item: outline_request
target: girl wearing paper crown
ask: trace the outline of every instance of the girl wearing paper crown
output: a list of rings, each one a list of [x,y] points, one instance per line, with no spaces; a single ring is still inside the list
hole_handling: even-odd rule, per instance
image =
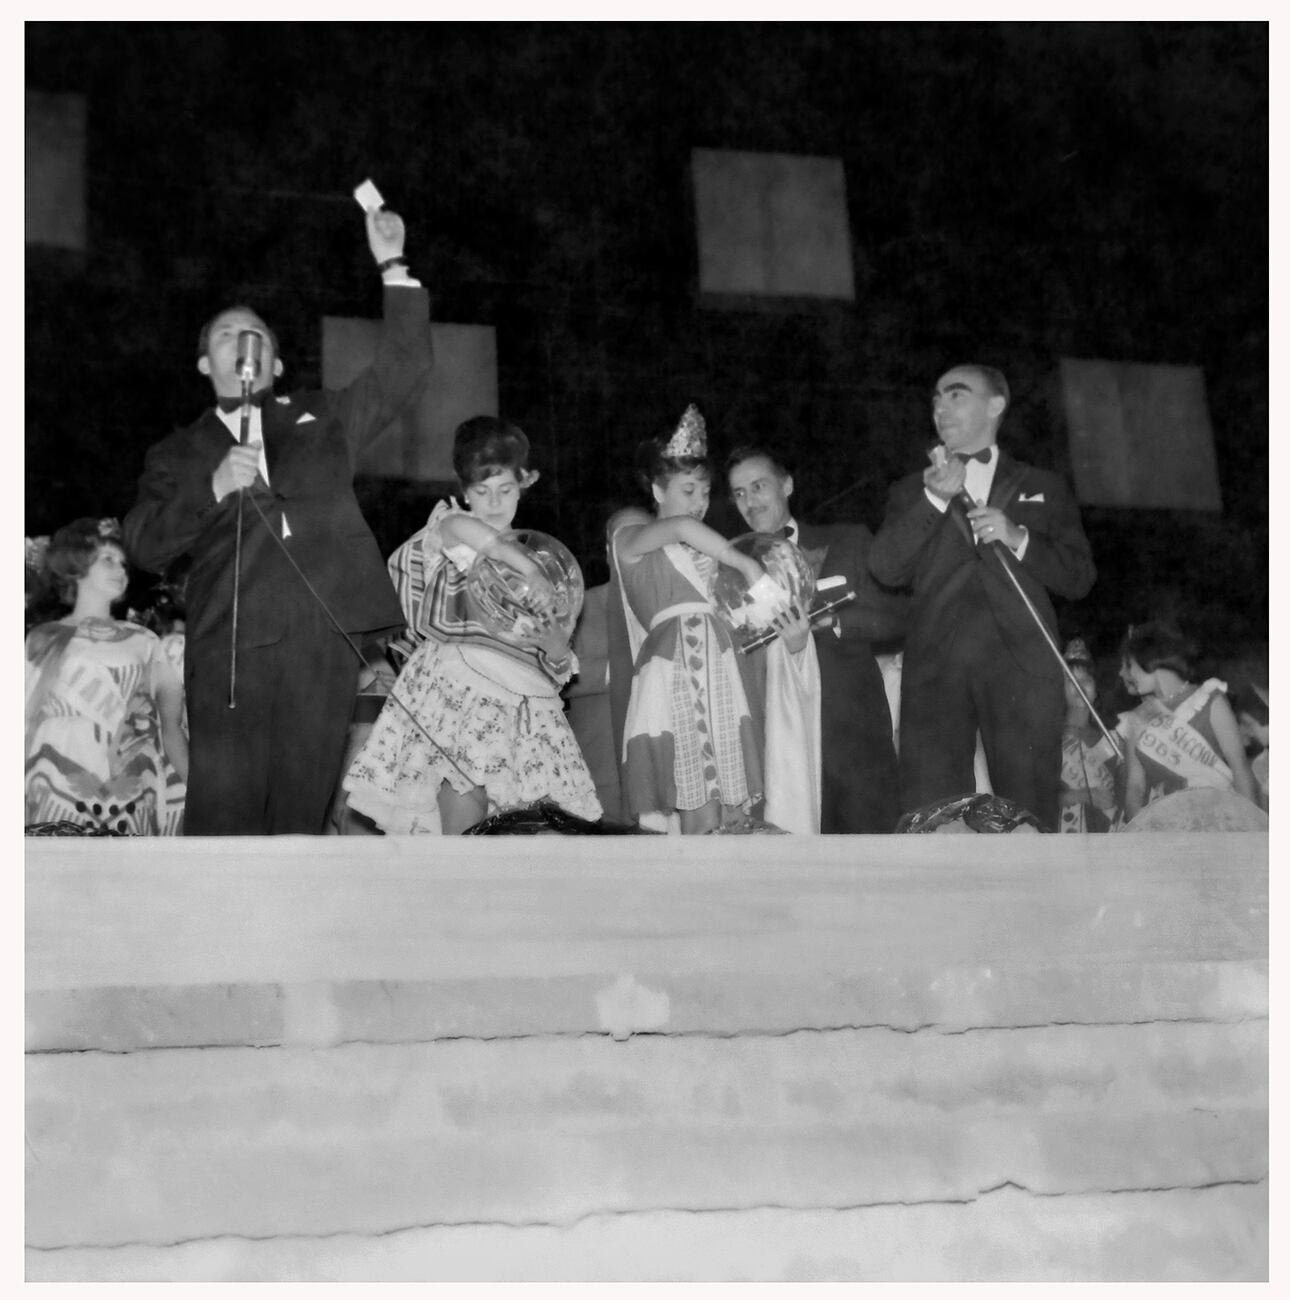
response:
[[[559,690],[577,668],[570,647],[571,627],[540,616],[520,616],[505,640],[471,593],[468,575],[478,553],[486,549],[521,570],[532,568],[521,551],[496,535],[510,528],[522,494],[539,476],[528,468],[529,442],[518,426],[488,415],[461,424],[454,437],[453,464],[467,508],[453,500],[436,504],[426,525],[390,557],[389,567],[409,625],[405,644],[414,648],[344,782],[350,808],[369,817],[387,833],[459,833],[499,811],[548,800],[580,817],[597,821],[603,813],[579,746],[564,716]],[[529,602],[540,606],[543,578],[534,572],[527,584]]]
[[[624,805],[628,816],[648,828],[700,835],[741,819],[764,794],[762,763],[730,633],[715,614],[708,595],[710,577],[719,562],[740,570],[749,584],[768,581],[764,568],[702,522],[708,508],[711,473],[703,416],[691,404],[671,436],[648,440],[638,448],[638,478],[655,500],[655,516],[635,507],[618,512],[608,524],[611,562],[621,586],[635,667],[625,724],[622,756]],[[786,614],[782,630],[790,635],[799,631]]]

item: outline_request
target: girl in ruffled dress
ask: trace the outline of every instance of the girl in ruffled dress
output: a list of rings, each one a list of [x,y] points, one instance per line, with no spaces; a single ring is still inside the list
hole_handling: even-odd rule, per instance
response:
[[[612,565],[622,590],[634,658],[634,673],[624,729],[623,796],[626,813],[646,828],[700,835],[740,821],[764,794],[763,766],[730,632],[716,615],[707,593],[717,562],[739,569],[750,585],[766,578],[765,569],[701,521],[708,508],[711,474],[702,415],[691,405],[672,436],[643,443],[638,454],[640,477],[654,497],[656,516],[634,507],[618,512],[607,525]],[[783,615],[777,629],[800,650],[810,637],[801,617]]]
[[[389,566],[404,603],[409,630],[404,644],[415,645],[367,739],[344,779],[350,808],[370,818],[386,833],[461,833],[491,814],[546,799],[589,821],[603,813],[580,749],[564,717],[559,690],[576,669],[567,632],[552,620],[524,636],[520,645],[502,641],[487,628],[467,589],[467,575],[476,554],[512,525],[521,495],[539,476],[528,468],[529,442],[519,427],[491,416],[478,416],[459,427],[454,438],[453,464],[467,509],[440,501],[426,524],[391,557]],[[535,604],[543,605],[541,574],[532,575]],[[506,558],[523,567],[523,553],[511,547]]]

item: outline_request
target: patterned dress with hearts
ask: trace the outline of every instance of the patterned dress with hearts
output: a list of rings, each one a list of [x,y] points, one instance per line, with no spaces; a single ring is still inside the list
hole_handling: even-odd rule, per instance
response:
[[[623,779],[625,809],[629,817],[698,809],[714,799],[729,808],[747,809],[764,794],[761,759],[731,637],[712,609],[706,594],[712,560],[687,546],[673,543],[620,568],[627,607],[643,637],[635,656],[635,670],[624,730]]]

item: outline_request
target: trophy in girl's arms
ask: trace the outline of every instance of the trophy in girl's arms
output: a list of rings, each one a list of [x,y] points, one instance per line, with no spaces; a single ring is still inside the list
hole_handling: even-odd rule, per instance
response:
[[[709,595],[717,614],[729,628],[737,645],[745,652],[773,637],[772,620],[790,606],[808,609],[816,586],[810,565],[800,550],[789,541],[769,533],[753,532],[736,537],[731,544],[739,551],[757,561],[766,573],[751,584],[739,570],[727,565],[719,565],[710,582]]]
[[[476,614],[492,634],[511,644],[525,644],[544,629],[556,623],[571,636],[582,606],[585,588],[581,569],[570,551],[558,540],[534,529],[503,530],[478,553],[467,574],[467,590]]]
[[[718,615],[729,628],[739,649],[745,654],[769,643],[777,635],[771,621],[789,605],[808,612],[813,621],[854,598],[854,593],[848,591],[822,604],[815,604],[816,584],[813,566],[801,549],[786,539],[770,533],[754,532],[735,537],[732,543],[738,550],[758,561],[767,573],[751,585],[738,570],[726,565],[719,566],[710,583],[710,598]]]

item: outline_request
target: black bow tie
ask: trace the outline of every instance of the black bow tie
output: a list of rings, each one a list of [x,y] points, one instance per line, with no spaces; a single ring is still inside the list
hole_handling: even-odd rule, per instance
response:
[[[774,536],[785,540],[792,541],[794,529],[792,525],[787,525],[775,530]]]
[[[969,453],[957,452],[953,453],[956,458],[962,462],[966,463],[974,460],[984,464],[988,464],[991,458],[991,448],[986,448],[975,452]]]
[[[217,405],[219,410],[226,413],[234,412],[240,409],[242,405],[242,396],[231,397],[217,396]],[[249,400],[251,407],[262,407],[272,395],[272,387],[265,387],[251,393]]]

